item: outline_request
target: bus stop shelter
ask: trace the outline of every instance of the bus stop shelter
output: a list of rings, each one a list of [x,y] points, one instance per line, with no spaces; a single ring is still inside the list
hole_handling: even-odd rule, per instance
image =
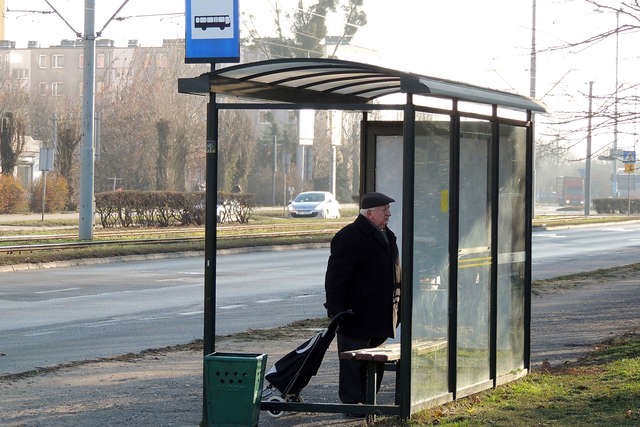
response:
[[[399,237],[402,272],[400,358],[397,371],[397,402],[392,405],[363,405],[368,413],[398,415],[406,419],[419,410],[481,391],[526,375],[530,367],[532,177],[534,112],[545,112],[544,106],[526,97],[467,84],[343,60],[298,58],[270,60],[225,67],[193,78],[179,79],[179,92],[208,95],[206,157],[207,216],[206,220],[204,348],[205,355],[215,350],[216,236],[216,204],[218,143],[218,112],[223,109],[303,109],[352,111],[361,114],[359,192],[382,191],[396,199],[391,227]],[[350,412],[349,405],[321,403],[263,402],[262,409],[321,412]],[[421,352],[423,342],[440,342],[435,351]],[[396,111],[395,120],[384,120],[381,111]]]

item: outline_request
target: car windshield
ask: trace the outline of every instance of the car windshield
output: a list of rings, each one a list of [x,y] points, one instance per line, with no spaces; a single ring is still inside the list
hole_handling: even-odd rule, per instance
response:
[[[322,193],[301,193],[296,197],[294,201],[297,202],[320,202],[324,200],[324,194]]]

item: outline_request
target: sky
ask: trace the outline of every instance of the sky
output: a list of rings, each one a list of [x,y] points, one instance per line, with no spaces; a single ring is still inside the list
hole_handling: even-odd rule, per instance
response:
[[[436,77],[446,78],[526,95],[530,93],[530,66],[532,33],[532,0],[396,0],[392,2],[381,0],[363,0],[369,23],[358,30],[349,51],[338,51],[339,57]],[[536,98],[540,99],[555,113],[569,110],[586,112],[588,105],[587,96],[589,81],[594,81],[594,96],[603,96],[613,93],[615,86],[615,39],[611,38],[593,46],[550,52],[551,47],[564,45],[615,27],[616,13],[599,13],[584,0],[536,0],[537,8],[536,28],[537,62]],[[116,46],[126,46],[128,39],[137,39],[144,46],[159,46],[165,38],[184,38],[184,0],[129,0],[117,16],[125,19],[111,21],[102,33],[102,37],[115,40]],[[41,46],[56,44],[63,39],[74,39],[76,34],[55,14],[25,12],[50,10],[45,0],[6,0],[5,38],[16,41],[18,47],[26,47],[28,40],[40,41]],[[274,0],[239,0],[241,13],[241,38],[252,25],[264,36],[273,36]],[[618,80],[623,86],[633,83],[640,70],[639,33],[619,37]],[[84,0],[48,0],[77,32],[83,33]],[[96,0],[96,31],[100,30],[124,0]],[[549,123],[551,118],[538,118],[539,137],[552,138],[561,131]],[[585,131],[566,135],[568,145],[574,145],[578,159],[585,139]],[[340,12],[326,16],[330,34],[339,34],[342,23]],[[619,138],[618,146],[634,146],[636,129],[628,128]],[[594,135],[594,151],[603,150],[611,143],[610,135]],[[293,13],[299,0],[278,0],[283,10]]]

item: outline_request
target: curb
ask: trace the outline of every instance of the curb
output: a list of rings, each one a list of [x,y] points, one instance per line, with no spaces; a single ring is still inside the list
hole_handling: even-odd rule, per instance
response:
[[[85,258],[51,262],[45,263],[26,263],[0,266],[0,273],[5,272],[12,272],[70,267],[86,265],[103,264],[122,262],[132,262],[148,260],[167,259],[201,256],[204,257],[204,251],[185,251],[181,252],[173,252],[139,255],[132,255],[118,256],[103,258]],[[220,249],[216,251],[216,255],[226,255],[256,252],[279,251],[285,251],[305,249],[320,249],[329,247],[329,243],[308,243],[304,244],[282,245],[260,246]]]

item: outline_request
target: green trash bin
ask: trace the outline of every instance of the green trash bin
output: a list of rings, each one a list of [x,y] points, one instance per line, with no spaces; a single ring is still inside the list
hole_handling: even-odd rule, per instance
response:
[[[257,426],[259,418],[260,406],[265,368],[267,359],[267,354],[252,354],[214,352],[204,357],[204,376],[206,392],[207,421],[209,426]]]

